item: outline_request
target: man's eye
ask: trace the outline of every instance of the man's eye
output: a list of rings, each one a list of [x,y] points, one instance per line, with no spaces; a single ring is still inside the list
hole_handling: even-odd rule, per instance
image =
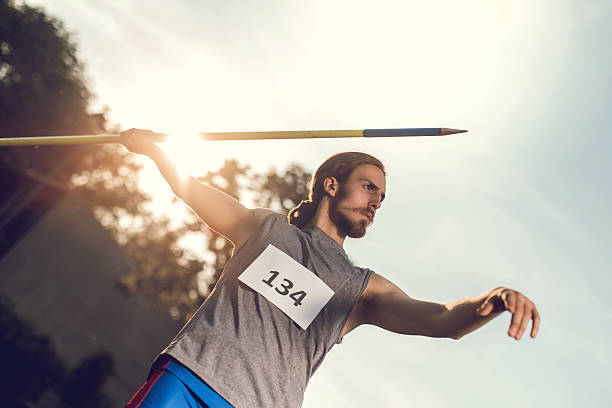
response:
[[[374,186],[371,184],[369,184],[365,186],[366,188],[366,189],[370,190],[374,190]]]

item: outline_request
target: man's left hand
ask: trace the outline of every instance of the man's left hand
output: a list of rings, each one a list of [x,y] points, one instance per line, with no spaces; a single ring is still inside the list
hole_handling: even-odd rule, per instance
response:
[[[540,317],[538,312],[534,303],[521,293],[511,289],[500,287],[493,290],[491,293],[476,310],[477,314],[484,317],[493,313],[502,312],[507,309],[512,315],[511,323],[507,334],[517,340],[521,338],[529,323],[533,318],[533,323],[530,337],[535,338],[538,332],[540,321]]]

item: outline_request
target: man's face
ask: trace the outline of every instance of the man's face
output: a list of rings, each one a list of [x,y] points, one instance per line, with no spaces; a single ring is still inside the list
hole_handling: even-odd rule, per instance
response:
[[[377,166],[371,165],[363,165],[356,168],[352,173],[347,181],[339,184],[337,192],[335,196],[331,197],[329,212],[330,219],[335,223],[341,233],[353,238],[359,238],[365,236],[366,228],[372,223],[376,210],[380,207],[381,203],[385,196],[386,184],[385,175]]]

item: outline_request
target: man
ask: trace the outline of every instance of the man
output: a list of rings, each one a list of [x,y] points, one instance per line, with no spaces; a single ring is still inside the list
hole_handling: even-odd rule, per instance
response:
[[[519,340],[533,319],[531,337],[536,338],[540,320],[535,305],[520,292],[500,287],[478,296],[447,304],[440,304],[413,299],[388,280],[368,269],[352,266],[342,247],[346,237],[362,238],[385,197],[386,180],[383,164],[372,156],[355,152],[341,153],[328,158],[314,173],[308,200],[302,201],[286,218],[267,209],[248,209],[231,197],[192,178],[182,179],[162,151],[147,138],[153,132],[132,129],[121,134],[124,145],[132,152],[144,154],[153,159],[173,190],[209,227],[223,235],[234,244],[234,253],[213,291],[191,319],[154,362],[147,381],[129,402],[128,407],[177,407],[181,406],[240,407],[297,407],[301,405],[306,385],[330,349],[355,328],[364,324],[372,324],[397,333],[458,339],[480,327],[507,309],[513,314],[508,335]]]

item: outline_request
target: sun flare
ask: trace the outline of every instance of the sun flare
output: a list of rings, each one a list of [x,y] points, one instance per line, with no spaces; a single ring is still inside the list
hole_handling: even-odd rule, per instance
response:
[[[197,176],[204,175],[207,171],[216,169],[222,165],[224,157],[220,157],[210,143],[203,140],[194,132],[170,132],[168,139],[164,142],[159,144],[160,148],[164,151],[176,167],[182,179],[186,178],[188,175]]]

